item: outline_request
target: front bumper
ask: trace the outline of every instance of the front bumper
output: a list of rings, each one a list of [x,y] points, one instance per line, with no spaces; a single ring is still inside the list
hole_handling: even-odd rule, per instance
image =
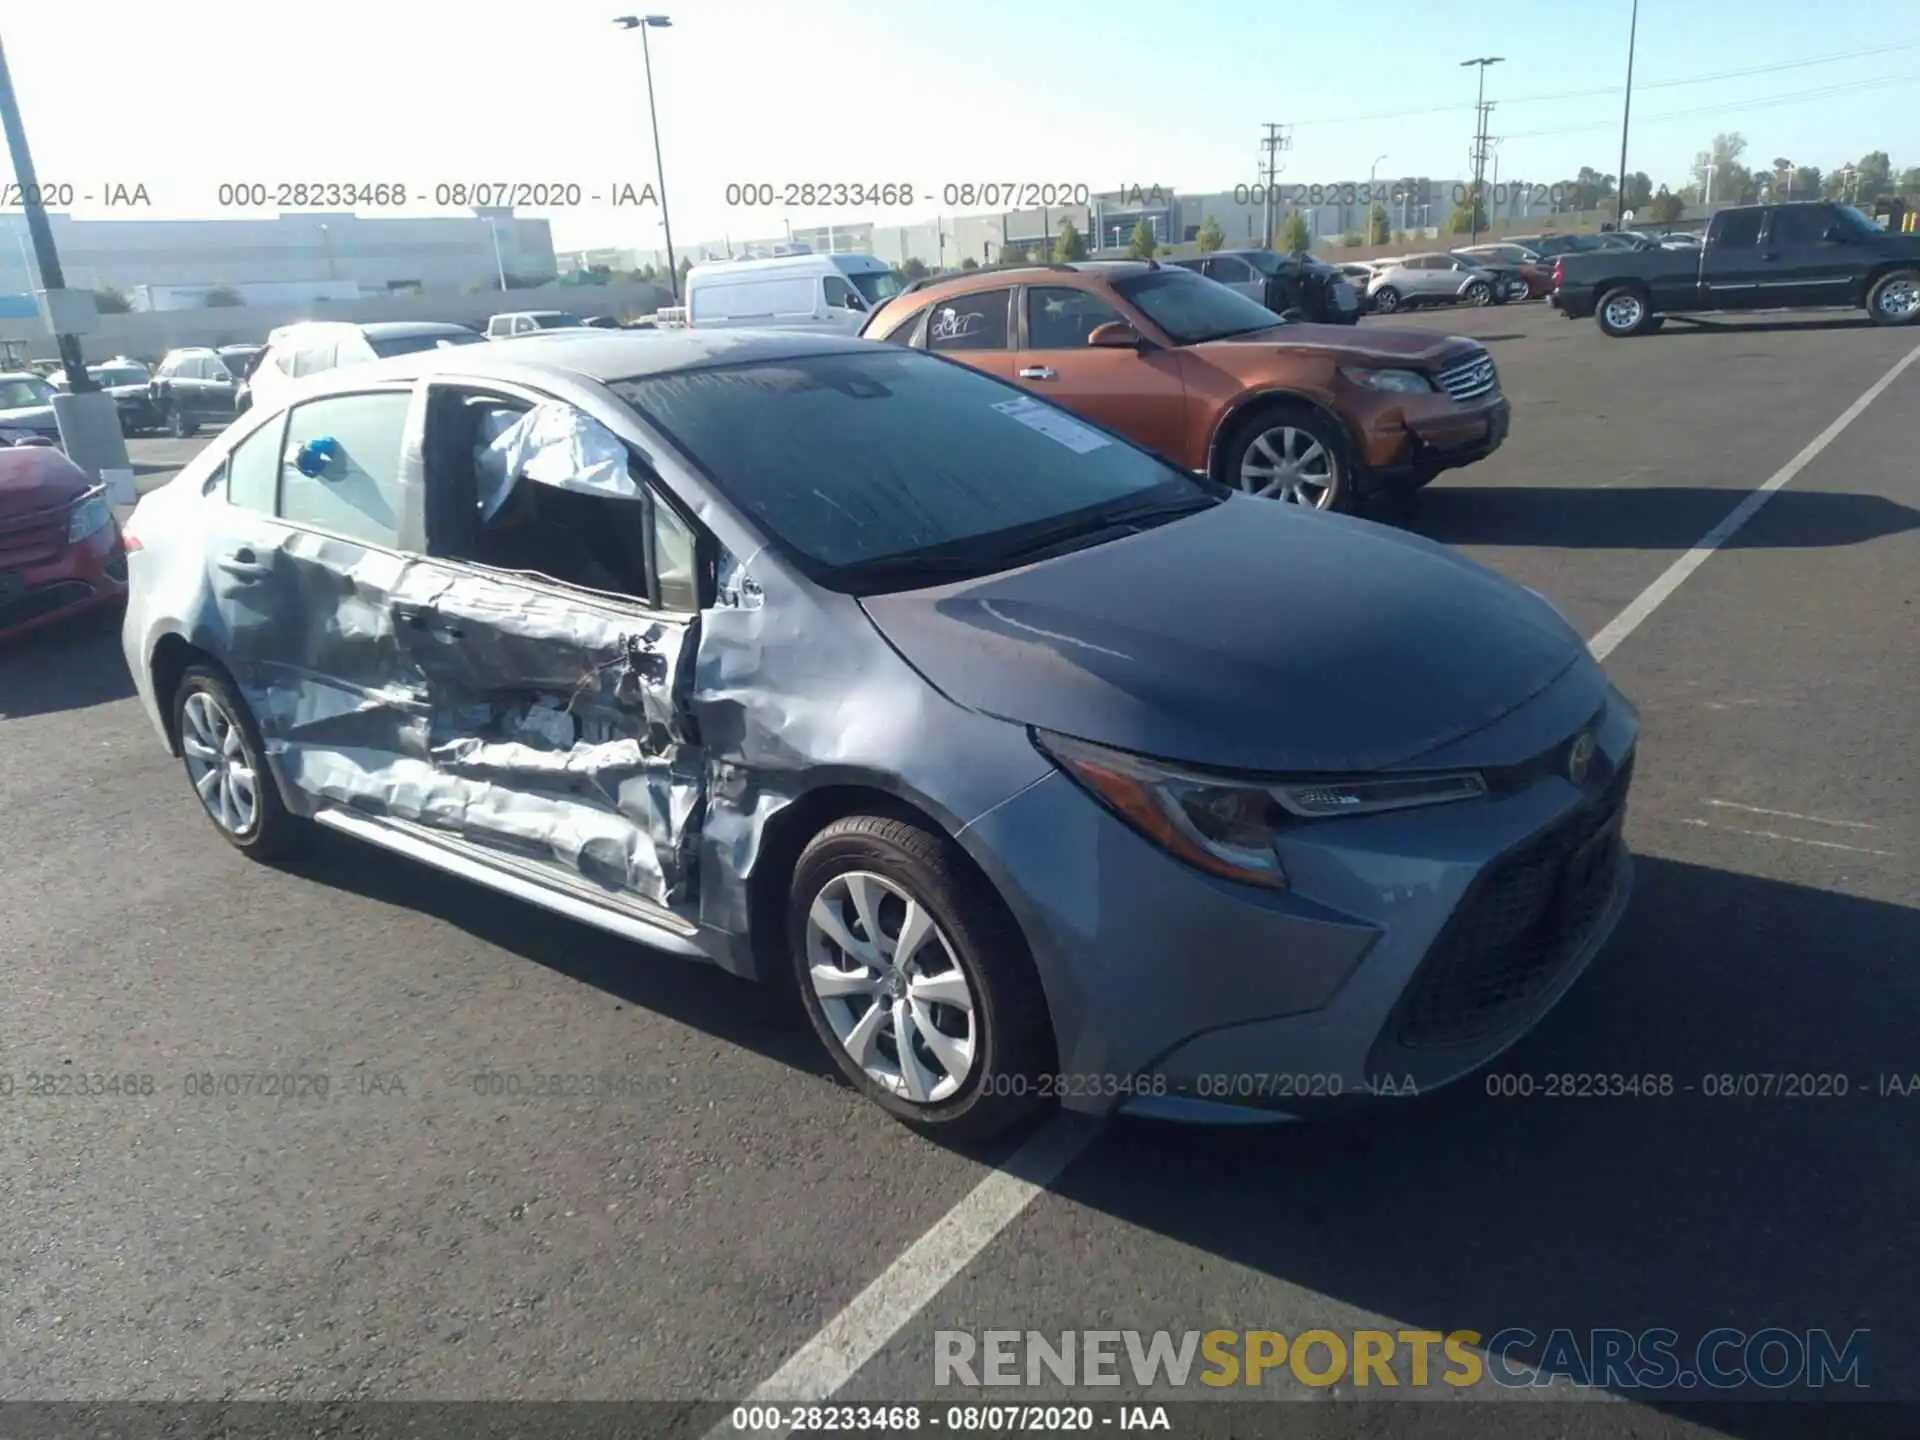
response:
[[[1595,821],[1609,821],[1624,803],[1639,720],[1631,705],[1599,679],[1572,677],[1494,728],[1526,745],[1551,728],[1559,751],[1601,694],[1595,767],[1585,787],[1552,770],[1472,803],[1304,826],[1279,841],[1293,888],[1280,894],[1215,879],[1178,864],[1096,804],[1063,775],[1054,775],[977,821],[969,845],[1007,898],[1030,941],[1054,1018],[1060,1070],[1051,1087],[1067,1108],[1101,1115],[1118,1110],[1170,1118],[1256,1120],[1301,1115],[1378,1096],[1423,1093],[1482,1066],[1529,1030],[1576,980],[1615,926],[1630,894],[1630,864],[1613,828],[1599,852],[1579,852],[1585,882],[1568,932],[1543,948],[1505,912],[1528,883],[1543,912],[1566,918],[1553,887]]]
[[[0,638],[12,639],[124,599],[127,592],[127,560],[117,522],[48,559],[0,570]]]
[[[1477,462],[1497,451],[1509,435],[1511,426],[1511,403],[1497,391],[1465,403],[1455,403],[1442,396],[1418,397],[1418,402],[1376,416],[1360,440],[1366,488],[1377,491]]]

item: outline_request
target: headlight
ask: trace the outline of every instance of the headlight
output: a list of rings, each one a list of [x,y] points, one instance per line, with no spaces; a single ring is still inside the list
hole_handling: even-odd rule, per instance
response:
[[[1350,369],[1343,369],[1341,373],[1355,383],[1374,390],[1407,393],[1430,393],[1433,388],[1428,378],[1420,372],[1401,369]]]
[[[68,544],[75,544],[93,535],[113,522],[112,510],[104,499],[95,495],[82,501],[71,512],[68,535]]]
[[[1219,876],[1274,889],[1285,889],[1288,881],[1273,848],[1276,815],[1273,797],[1262,787],[1200,774],[1086,742],[1036,731],[1033,736],[1044,753],[1135,829],[1186,863]]]
[[[1136,830],[1194,867],[1237,881],[1283,890],[1289,883],[1274,846],[1279,832],[1291,823],[1378,813],[1472,799],[1487,793],[1481,775],[1467,771],[1417,775],[1349,778],[1325,777],[1264,783],[1212,775],[1036,730],[1034,737],[1043,752]]]

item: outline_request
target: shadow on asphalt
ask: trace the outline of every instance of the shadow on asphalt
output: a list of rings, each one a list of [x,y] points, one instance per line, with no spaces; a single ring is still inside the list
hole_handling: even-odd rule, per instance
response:
[[[120,607],[116,604],[13,639],[0,640],[0,718],[18,718],[90,707],[130,697],[136,692],[119,644]]]
[[[711,965],[659,952],[331,831],[315,830],[309,850],[282,868],[322,884],[429,914],[480,940],[602,991],[621,1002],[662,1015],[814,1076],[838,1076],[795,1001],[779,988],[743,980]]]
[[[1745,489],[1684,486],[1577,488],[1452,484],[1445,477],[1380,518],[1431,539],[1454,545],[1505,545],[1581,549],[1686,550],[1694,546],[1752,493]],[[1920,512],[1882,496],[1787,488],[1776,491],[1756,517],[1726,542],[1727,549],[1812,549],[1857,544],[1920,528]]]
[[[1668,326],[1663,328],[1661,336],[1721,334],[1726,335],[1794,331],[1822,331],[1861,330],[1877,328],[1874,321],[1864,315],[1856,314],[1851,316],[1836,316],[1818,319],[1749,321],[1682,317],[1670,317]]]
[[[1542,1342],[1514,1350],[1514,1359],[1536,1367],[1552,1330],[1671,1328],[1686,1369],[1699,1341],[1716,1327],[1826,1329],[1840,1345],[1855,1328],[1872,1330],[1871,1398],[1913,1400],[1920,1390],[1912,1359],[1920,1302],[1910,1282],[1920,1204],[1920,1098],[1882,1098],[1880,1075],[1919,1072],[1920,910],[1673,861],[1641,857],[1635,903],[1616,938],[1557,1010],[1487,1075],[1532,1077],[1534,1098],[1492,1098],[1484,1077],[1362,1117],[1249,1132],[1122,1121],[1054,1187],[1063,1198],[1410,1327],[1495,1333],[1523,1326]],[[1707,1077],[1765,1072],[1846,1076],[1844,1098],[1709,1098]],[[1671,1075],[1671,1098],[1545,1098],[1548,1075]],[[1772,1436],[1787,1407],[1763,1405],[1737,1436]],[[1698,1401],[1698,1389],[1636,1400]]]

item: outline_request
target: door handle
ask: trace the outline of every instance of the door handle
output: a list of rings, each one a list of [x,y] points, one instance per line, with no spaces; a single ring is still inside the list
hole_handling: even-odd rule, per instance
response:
[[[1021,368],[1017,372],[1019,378],[1034,380],[1051,380],[1057,378],[1057,372],[1050,367],[1042,366],[1030,366]]]
[[[245,582],[257,581],[266,577],[270,567],[259,560],[252,548],[242,547],[231,555],[218,558],[216,564],[225,572]]]

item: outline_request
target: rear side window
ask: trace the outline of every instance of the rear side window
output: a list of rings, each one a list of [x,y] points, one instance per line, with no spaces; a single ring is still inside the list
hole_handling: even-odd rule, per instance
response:
[[[935,303],[928,329],[927,349],[934,351],[988,351],[1009,349],[1009,289],[995,289],[968,294]]]
[[[329,397],[297,406],[291,413],[281,454],[280,479],[280,515],[286,520],[325,529],[375,545],[396,546],[399,526],[401,449],[411,398],[408,392],[393,391]],[[318,440],[331,440],[330,452],[318,474],[304,474],[297,463],[303,447]]]
[[[1819,244],[1828,227],[1837,223],[1836,213],[1823,207],[1796,207],[1782,209],[1774,213],[1770,234],[1772,244],[1778,246],[1805,246]]]
[[[303,342],[294,352],[291,374],[298,379],[334,369],[336,348],[332,340]]]
[[[1756,246],[1759,241],[1763,212],[1757,209],[1726,213],[1722,218],[1722,223],[1715,242],[1720,248],[1747,248]]]
[[[239,444],[230,455],[227,464],[227,498],[230,505],[266,515],[274,515],[281,456],[279,443],[284,423],[278,419],[271,421]]]

